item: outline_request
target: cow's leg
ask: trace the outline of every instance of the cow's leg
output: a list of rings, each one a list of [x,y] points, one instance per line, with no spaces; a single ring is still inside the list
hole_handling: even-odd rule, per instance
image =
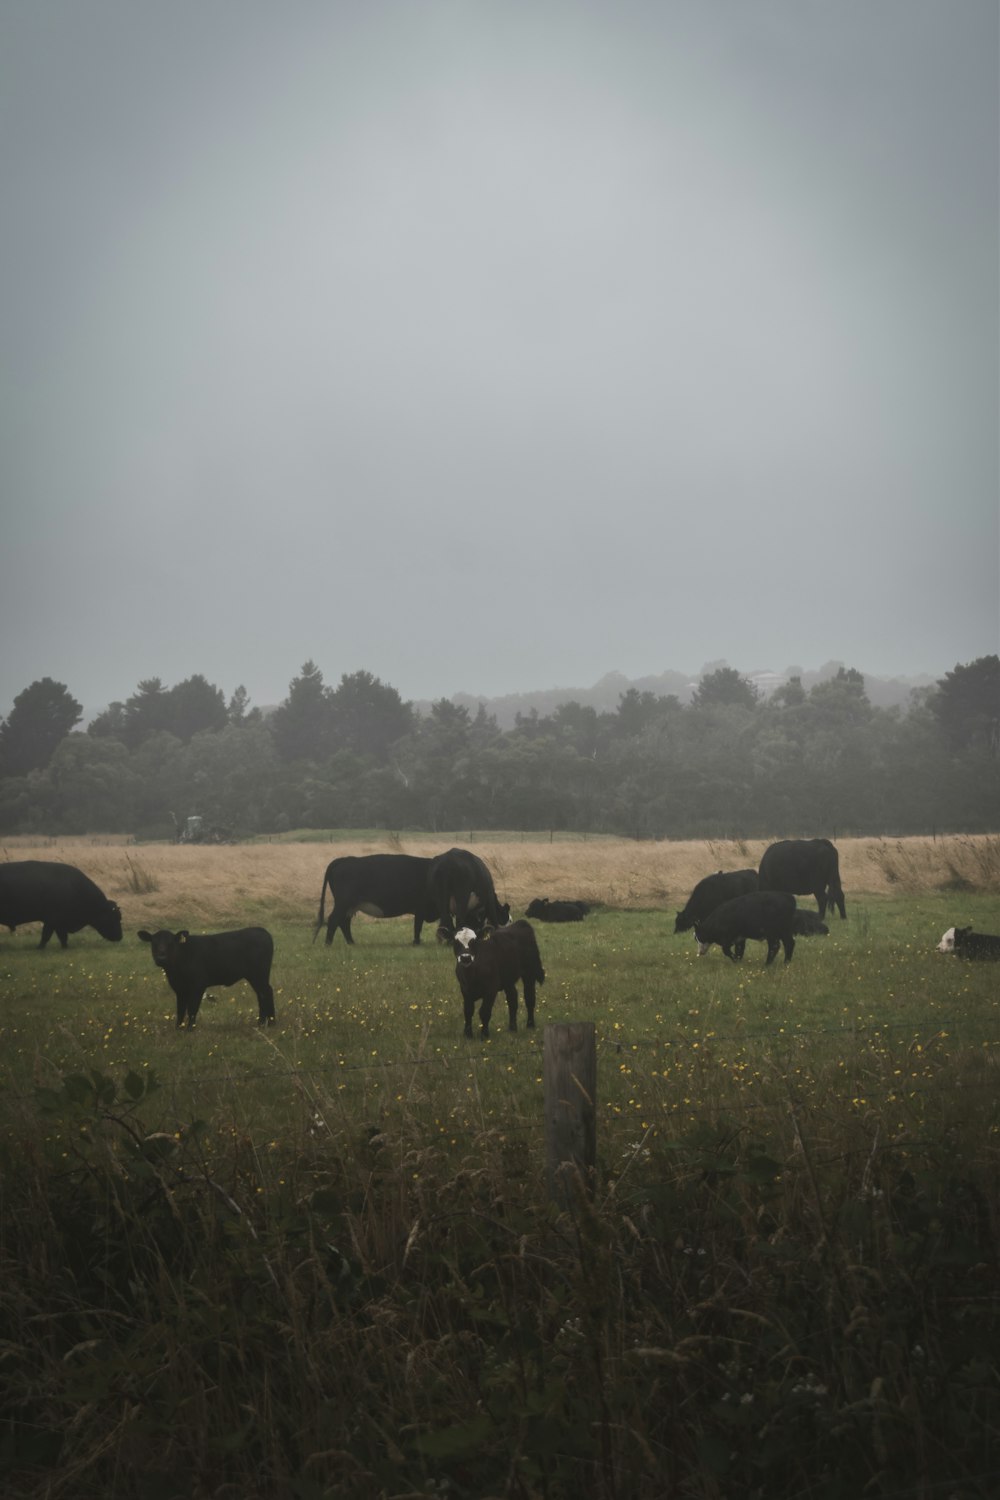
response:
[[[828,903],[828,891],[824,888],[813,893],[817,902],[819,919],[824,920]]]
[[[505,988],[505,994],[507,1002],[509,1016],[508,1027],[510,1032],[517,1032],[517,1027],[518,994],[516,984]]]
[[[784,950],[784,962],[787,964],[791,959],[795,944],[795,939],[793,934],[790,932],[781,939]]]
[[[424,917],[417,913],[414,917],[413,945],[420,945],[421,941],[421,933],[424,922]]]
[[[275,1013],[273,993],[273,989],[266,979],[253,986],[257,997],[259,1010],[258,1025],[275,1024]]]
[[[47,921],[43,923],[41,936],[38,947],[43,948],[47,945],[54,931],[53,925]]]
[[[746,937],[740,937],[735,941],[734,948],[735,958],[740,961],[744,958],[746,942]]]
[[[732,945],[730,941],[728,941],[721,944],[723,953],[732,961],[736,963],[737,959],[732,949]]]
[[[770,965],[773,961],[781,945],[780,939],[769,936],[767,939],[767,954],[765,966]]]
[[[832,892],[832,900],[836,905],[841,919],[846,921],[846,906],[844,894],[842,888],[838,888]]]
[[[535,980],[526,977],[523,984],[524,992],[524,1001],[527,1018],[526,1024],[529,1029],[534,1028],[535,1023],[534,1015],[535,1011],[536,989]]]
[[[464,1036],[471,1039],[473,1035],[472,1028],[472,1021],[475,1003],[474,996],[464,996]]]
[[[489,1035],[489,1025],[495,1000],[495,994],[483,997],[480,1007],[479,1013],[481,1025],[481,1035],[483,1039],[487,1039]]]
[[[187,1024],[190,1031],[195,1025],[197,1016],[204,993],[204,989],[196,989],[187,993]]]

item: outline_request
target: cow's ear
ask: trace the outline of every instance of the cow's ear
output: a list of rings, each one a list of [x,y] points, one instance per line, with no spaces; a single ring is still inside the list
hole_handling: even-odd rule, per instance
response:
[[[138,939],[146,943],[152,943],[152,935],[146,930],[140,930],[137,934]]]
[[[189,934],[187,930],[181,930],[176,935],[177,941],[183,944],[187,941]]]

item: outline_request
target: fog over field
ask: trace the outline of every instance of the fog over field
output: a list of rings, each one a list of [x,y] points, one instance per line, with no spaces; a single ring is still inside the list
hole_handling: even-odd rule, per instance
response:
[[[890,0],[621,3],[424,0],[136,6],[128,0],[54,0],[0,8],[0,186],[4,199],[1,620],[0,717],[27,684],[46,675],[66,684],[90,717],[153,675],[173,684],[195,673],[274,705],[309,657],[330,682],[364,667],[413,701],[587,686],[616,671],[634,682],[724,659],[745,673],[840,661],[881,677],[936,675],[998,649],[1000,630],[998,10],[993,0]]]

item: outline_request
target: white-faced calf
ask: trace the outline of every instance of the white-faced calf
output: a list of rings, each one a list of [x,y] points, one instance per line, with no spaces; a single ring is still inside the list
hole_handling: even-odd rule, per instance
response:
[[[951,953],[960,958],[973,959],[1000,960],[1000,936],[973,932],[972,926],[964,928],[952,927],[943,935],[937,947],[940,952]]]
[[[144,930],[138,933],[139,940],[151,945],[153,961],[163,969],[177,1000],[177,1026],[193,1027],[205,991],[216,986],[231,986],[245,979],[251,985],[259,1003],[259,1025],[274,1024],[275,1012],[270,973],[273,956],[273,939],[266,929],[255,927],[215,934],[192,936],[185,930],[174,933],[164,929],[152,934]]]
[[[478,1000],[482,1037],[488,1037],[490,1019],[497,994],[503,989],[507,1001],[510,1031],[517,1031],[518,981],[522,982],[528,1028],[534,1027],[536,985],[544,983],[545,975],[533,929],[527,921],[519,920],[505,927],[487,928],[481,935],[466,926],[457,932],[453,945],[456,961],[456,975],[462,994],[464,1006],[464,1034],[471,1039],[473,1011]]]

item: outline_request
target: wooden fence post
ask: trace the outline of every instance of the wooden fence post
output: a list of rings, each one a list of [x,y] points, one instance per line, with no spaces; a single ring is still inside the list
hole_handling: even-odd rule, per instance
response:
[[[546,1024],[543,1038],[543,1066],[547,1185],[550,1198],[564,1206],[570,1202],[575,1181],[582,1181],[587,1191],[592,1191],[596,1160],[596,1089],[597,1079],[595,1022]]]

